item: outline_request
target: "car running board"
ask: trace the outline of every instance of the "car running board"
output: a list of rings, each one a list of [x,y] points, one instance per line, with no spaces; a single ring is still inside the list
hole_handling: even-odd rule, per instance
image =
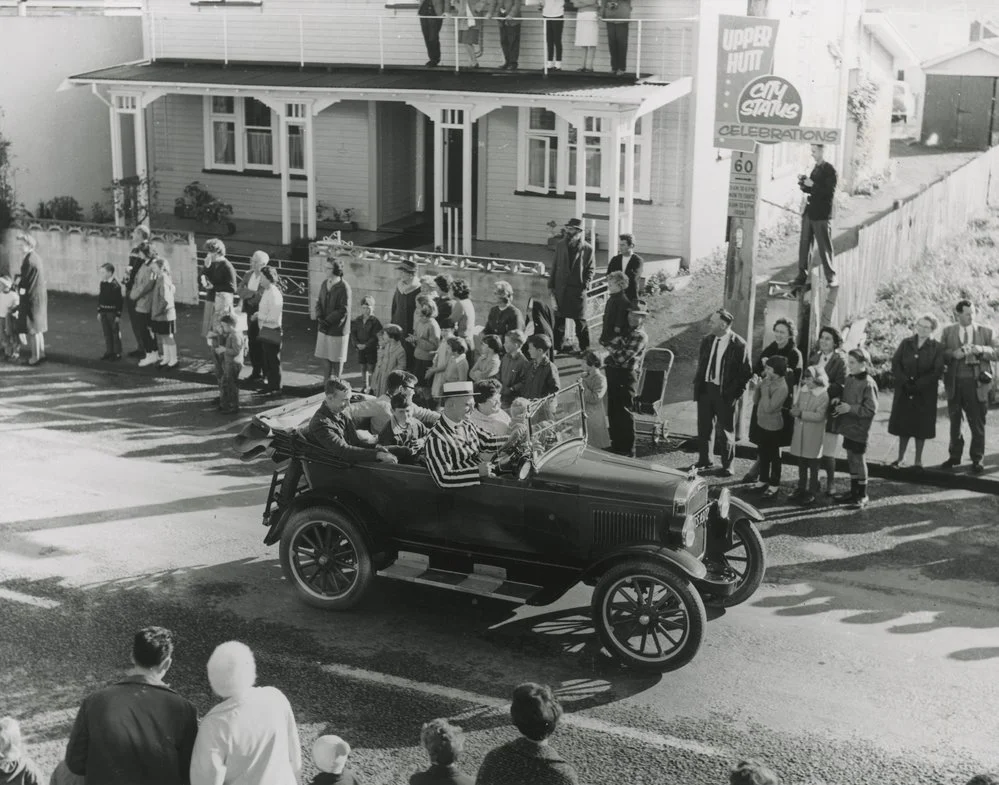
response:
[[[416,583],[523,604],[540,591],[542,587],[534,585],[510,581],[506,580],[506,569],[489,565],[474,564],[471,574],[431,568],[429,556],[410,552],[400,552],[395,562],[377,573],[380,576]]]

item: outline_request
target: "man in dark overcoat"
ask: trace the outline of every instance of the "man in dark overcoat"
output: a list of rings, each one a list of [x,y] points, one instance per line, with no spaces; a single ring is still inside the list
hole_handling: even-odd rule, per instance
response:
[[[588,326],[585,315],[587,291],[594,276],[593,247],[582,237],[582,220],[572,217],[565,226],[563,238],[558,242],[548,283],[555,315],[554,333],[556,350],[561,350],[565,335],[565,322],[567,318],[573,318],[580,354],[588,349],[590,342]]]

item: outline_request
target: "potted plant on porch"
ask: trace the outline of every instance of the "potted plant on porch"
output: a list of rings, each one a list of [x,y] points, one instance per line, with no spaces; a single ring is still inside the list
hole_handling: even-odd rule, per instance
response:
[[[202,183],[195,181],[184,187],[183,196],[175,199],[174,215],[179,219],[197,224],[192,227],[182,227],[195,231],[226,236],[234,234],[237,226],[230,220],[233,211],[233,207],[212,195]]]
[[[316,205],[317,232],[357,231],[357,223],[354,219],[355,212],[354,208],[345,208],[341,209],[330,205],[320,200]]]

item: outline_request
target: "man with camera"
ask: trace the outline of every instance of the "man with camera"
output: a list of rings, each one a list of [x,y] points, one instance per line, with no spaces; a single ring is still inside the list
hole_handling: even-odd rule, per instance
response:
[[[975,323],[975,307],[968,299],[962,299],[955,306],[956,323],[944,328],[940,339],[945,351],[944,383],[947,396],[950,425],[949,457],[940,468],[952,469],[960,464],[964,447],[964,438],[962,434],[962,419],[967,416],[971,437],[969,453],[972,461],[972,473],[984,472],[982,461],[985,450],[985,427],[988,404],[988,394],[992,384],[991,362],[999,358],[999,344],[995,340],[991,329]]]
[[[798,274],[794,284],[801,287],[807,283],[809,271],[809,259],[813,243],[817,246],[820,260],[829,287],[834,287],[838,285],[833,263],[831,219],[835,192],[837,185],[837,173],[833,165],[824,159],[824,144],[813,144],[810,151],[815,163],[810,175],[798,175],[798,183],[800,190],[808,195],[802,218],[802,226],[799,247]]]

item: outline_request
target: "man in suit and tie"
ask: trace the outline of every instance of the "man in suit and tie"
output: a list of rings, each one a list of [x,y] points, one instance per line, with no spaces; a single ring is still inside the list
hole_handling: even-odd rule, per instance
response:
[[[573,318],[580,355],[588,349],[590,341],[586,313],[587,290],[594,276],[593,247],[583,239],[583,221],[574,217],[565,224],[563,237],[557,244],[548,283],[552,306],[555,312],[554,336],[556,351],[562,351],[566,319]]]
[[[709,454],[711,432],[715,431],[715,452],[721,456],[723,476],[732,476],[731,464],[735,454],[735,415],[737,403],[741,398],[752,375],[747,342],[731,330],[733,315],[725,309],[719,309],[710,318],[711,334],[702,339],[694,385],[694,399],[697,403],[698,421],[699,459],[695,465],[696,469],[711,469],[712,464]]]
[[[971,434],[970,455],[974,474],[984,472],[982,461],[985,450],[985,428],[989,390],[991,386],[991,362],[999,358],[999,352],[991,329],[975,323],[975,307],[968,299],[962,299],[955,307],[956,323],[944,328],[941,338],[945,351],[944,385],[947,394],[950,423],[949,457],[940,468],[952,469],[960,464],[964,447],[962,428],[963,417],[967,418]]]

